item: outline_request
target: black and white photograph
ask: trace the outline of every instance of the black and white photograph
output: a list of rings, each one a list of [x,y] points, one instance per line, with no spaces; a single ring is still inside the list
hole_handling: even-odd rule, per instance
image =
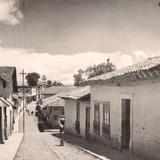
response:
[[[0,0],[0,160],[160,160],[160,0]]]

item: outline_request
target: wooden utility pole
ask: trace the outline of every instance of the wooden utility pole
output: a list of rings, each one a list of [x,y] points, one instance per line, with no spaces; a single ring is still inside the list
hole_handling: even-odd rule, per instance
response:
[[[24,75],[27,73],[24,73],[24,68],[20,74],[22,75],[22,89],[23,103],[23,133],[25,133],[25,107],[24,104],[25,106],[24,101],[25,96],[24,91]]]

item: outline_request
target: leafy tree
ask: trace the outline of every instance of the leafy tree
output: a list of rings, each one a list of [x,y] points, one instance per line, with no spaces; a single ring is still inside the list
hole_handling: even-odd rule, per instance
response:
[[[58,81],[54,81],[52,84],[52,86],[64,86],[64,84],[62,82]]]
[[[107,59],[107,63],[103,63],[96,65],[91,66],[86,69],[85,72],[85,74],[89,77],[87,78],[91,78],[99,75],[113,71],[117,68],[116,67],[112,62],[111,64],[110,59]]]
[[[74,85],[76,86],[80,86],[82,81],[85,79],[82,77],[86,77],[87,79],[90,78],[106,73],[113,71],[117,68],[116,67],[112,62],[111,64],[110,59],[107,59],[107,62],[96,65],[91,66],[87,67],[87,69],[83,71],[82,69],[78,70],[78,73],[73,75],[74,79]]]
[[[32,87],[37,86],[38,82],[39,77],[40,79],[40,75],[38,73],[34,72],[30,73],[28,73],[25,78],[27,81],[28,85]]]
[[[52,86],[52,82],[53,81],[49,80],[47,82],[47,87],[51,87]]]
[[[84,71],[81,69],[79,69],[77,74],[74,74],[73,78],[74,76],[74,86],[80,86],[82,81],[83,81],[82,75],[83,77]]]

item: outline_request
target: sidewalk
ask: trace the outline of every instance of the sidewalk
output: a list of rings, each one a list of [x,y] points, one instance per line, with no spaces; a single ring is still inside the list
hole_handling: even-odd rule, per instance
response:
[[[8,140],[6,140],[4,144],[0,144],[0,160],[13,160],[18,149],[20,145],[21,141],[23,137],[23,134],[21,133],[13,133],[9,138],[8,136]]]
[[[137,157],[133,155],[128,151],[125,151],[121,152],[106,146],[100,143],[89,142],[81,138],[76,137],[68,134],[65,134],[65,142],[69,143],[74,146],[78,148],[87,153],[89,153],[96,157],[97,157],[102,160],[104,159],[117,160],[144,160],[144,159]],[[58,135],[58,134],[52,134],[52,136],[60,137]]]

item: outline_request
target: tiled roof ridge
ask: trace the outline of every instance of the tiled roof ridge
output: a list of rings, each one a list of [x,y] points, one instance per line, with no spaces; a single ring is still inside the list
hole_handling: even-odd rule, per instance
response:
[[[7,80],[11,77],[14,72],[15,70],[16,72],[16,67],[14,66],[0,66],[0,77],[5,80]]]
[[[86,86],[77,87],[76,89],[75,89],[71,91],[65,93],[61,92],[63,93],[59,95],[59,97],[64,98],[74,99],[78,99],[85,96],[86,94],[87,96],[90,92],[90,86],[88,85]]]
[[[16,67],[14,66],[0,66],[0,69],[16,69]]]
[[[64,91],[72,90],[72,89],[76,87],[74,86],[52,86],[47,88],[46,87],[43,91],[42,89],[42,94],[57,94]]]
[[[3,65],[4,66],[0,66],[1,67],[6,67],[17,68],[15,66]]]
[[[132,65],[127,66],[120,69],[118,69],[114,71],[110,72],[100,75],[97,76],[84,81],[85,82],[87,82],[97,80],[105,80],[113,78],[124,75],[128,73],[138,72],[151,69],[159,65],[160,65],[160,56],[154,56],[156,57],[152,57],[148,58],[141,62],[136,63]]]

